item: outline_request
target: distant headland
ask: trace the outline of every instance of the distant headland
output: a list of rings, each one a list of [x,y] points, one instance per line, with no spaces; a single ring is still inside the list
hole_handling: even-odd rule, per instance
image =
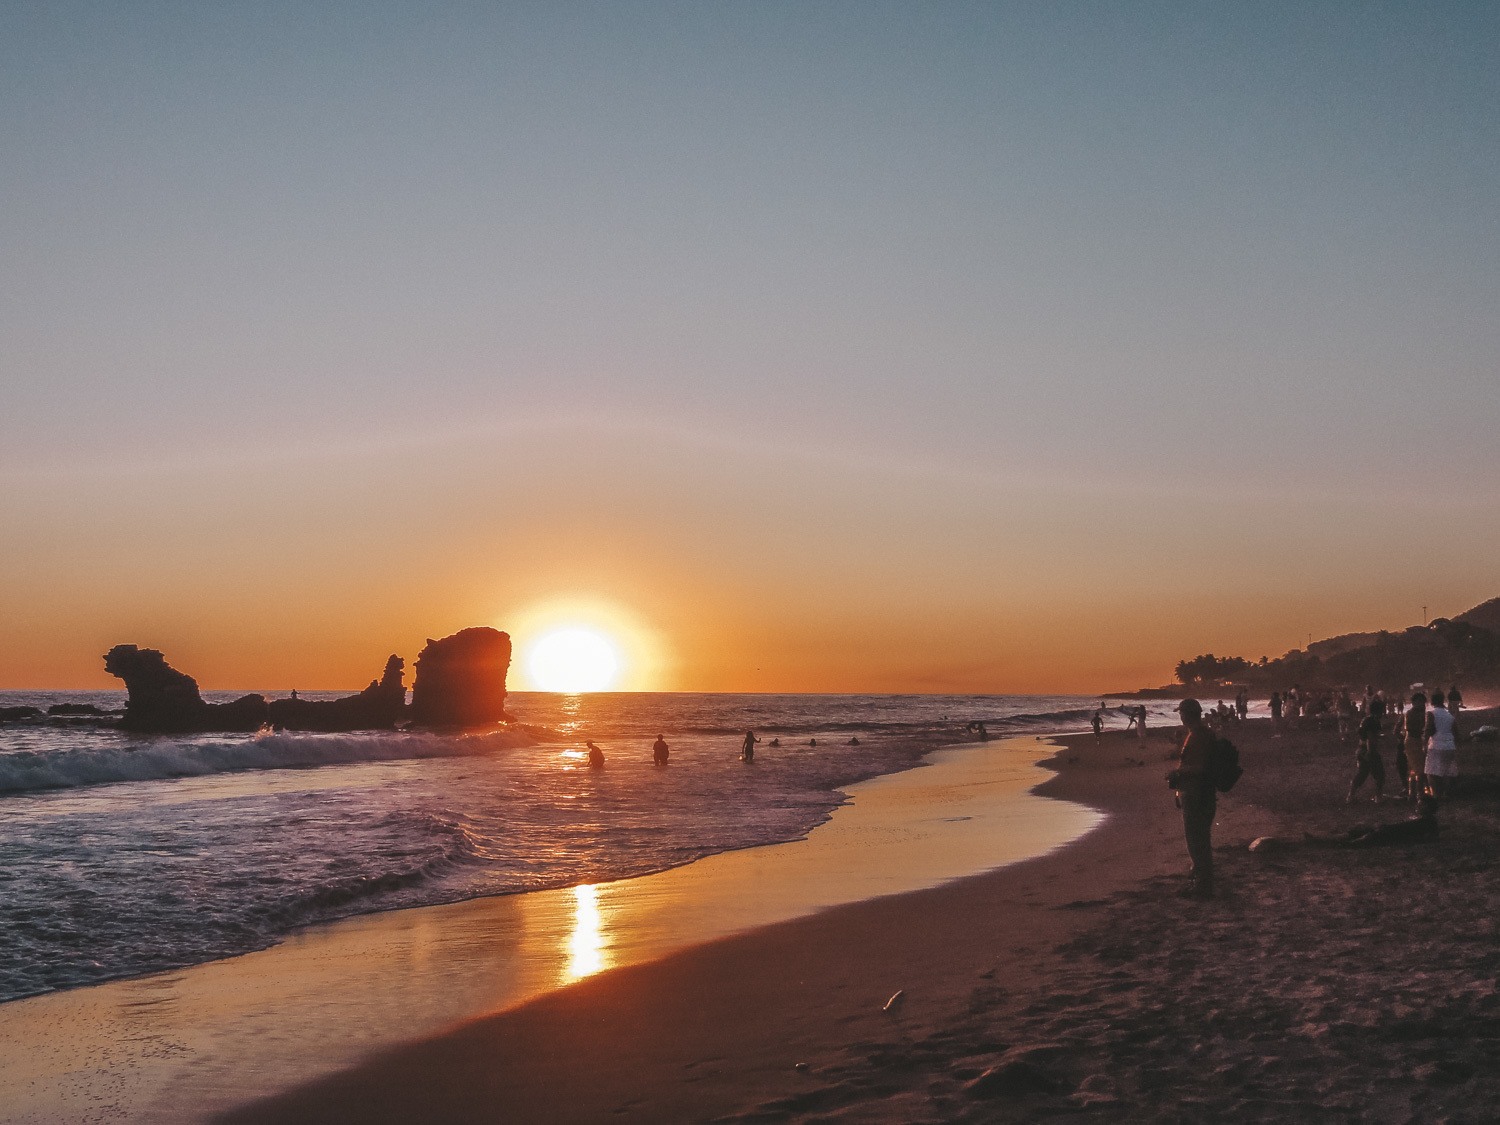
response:
[[[382,675],[359,693],[333,700],[313,701],[293,697],[268,700],[254,693],[220,705],[203,701],[195,678],[172,667],[160,651],[129,644],[116,645],[104,657],[106,671],[124,681],[129,696],[120,728],[145,733],[188,733],[253,731],[263,727],[299,731],[389,730],[404,725],[433,729],[476,729],[511,719],[505,710],[506,679],[511,658],[510,635],[488,627],[473,627],[438,640],[428,639],[416,661],[411,704],[407,705],[403,658],[394,654],[387,658]]]
[[[1296,684],[1311,689],[1370,686],[1399,694],[1415,684],[1493,688],[1500,687],[1500,598],[1492,599],[1452,618],[1440,618],[1396,632],[1350,633],[1318,641],[1274,659],[1263,657],[1254,662],[1242,657],[1218,657],[1210,652],[1176,664],[1177,684],[1109,694],[1105,698],[1179,698],[1186,693],[1234,686],[1267,692]]]

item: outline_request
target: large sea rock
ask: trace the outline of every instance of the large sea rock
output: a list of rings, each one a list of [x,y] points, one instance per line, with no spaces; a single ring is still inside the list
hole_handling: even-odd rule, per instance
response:
[[[429,639],[416,661],[411,713],[413,724],[437,728],[479,728],[509,719],[505,709],[507,677],[512,651],[509,634],[487,627],[472,627],[438,640]]]

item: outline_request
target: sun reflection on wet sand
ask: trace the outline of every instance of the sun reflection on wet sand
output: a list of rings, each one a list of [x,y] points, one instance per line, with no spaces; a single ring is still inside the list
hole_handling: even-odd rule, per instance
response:
[[[574,887],[575,906],[573,928],[567,942],[569,959],[563,979],[566,984],[598,972],[605,967],[604,941],[595,885],[584,884]]]

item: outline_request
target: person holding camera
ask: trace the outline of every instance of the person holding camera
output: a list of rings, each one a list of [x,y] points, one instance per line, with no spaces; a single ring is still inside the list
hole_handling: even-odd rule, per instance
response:
[[[1203,721],[1201,704],[1195,699],[1190,698],[1182,701],[1177,708],[1186,733],[1178,755],[1177,766],[1166,778],[1176,794],[1176,801],[1182,812],[1186,844],[1191,864],[1190,883],[1183,893],[1188,897],[1206,899],[1213,896],[1213,862],[1211,833],[1217,805],[1217,794],[1210,770],[1211,759],[1216,747],[1216,737]]]

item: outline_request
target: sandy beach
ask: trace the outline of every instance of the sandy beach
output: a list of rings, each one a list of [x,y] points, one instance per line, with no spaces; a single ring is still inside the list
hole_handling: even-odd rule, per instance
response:
[[[608,973],[225,1116],[231,1122],[428,1121],[782,1121],[1205,1120],[1474,1121],[1487,1119],[1500,1098],[1496,843],[1500,843],[1495,749],[1469,744],[1466,791],[1442,810],[1442,839],[1427,845],[1362,849],[1295,848],[1267,855],[1247,851],[1250,840],[1402,819],[1402,803],[1343,805],[1353,753],[1330,729],[1272,739],[1264,722],[1236,728],[1247,774],[1221,805],[1215,840],[1221,867],[1219,897],[1206,903],[1177,898],[1185,862],[1177,816],[1162,778],[1172,742],[1160,731],[1143,747],[1130,735],[1067,738],[1042,793],[1109,811],[1106,824],[1054,854],[924,891],[854,904],[692,948],[664,959]]]

